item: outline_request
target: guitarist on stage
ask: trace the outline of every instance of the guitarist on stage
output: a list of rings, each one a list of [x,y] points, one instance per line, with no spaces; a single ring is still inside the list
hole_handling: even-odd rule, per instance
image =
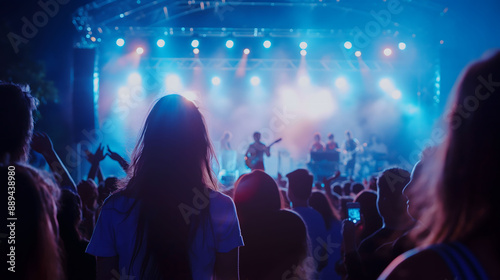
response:
[[[344,143],[343,144],[342,150],[344,154],[345,158],[346,173],[347,177],[351,179],[353,178],[356,161],[356,155],[359,150],[360,152],[361,146],[357,139],[353,138],[350,131],[346,131],[346,139]]]
[[[270,149],[266,145],[261,142],[260,143],[261,133],[257,132],[256,131],[253,135],[253,137],[255,142],[250,145],[245,155],[250,159],[251,163],[249,166],[253,172],[253,170],[260,170],[264,171],[264,154],[266,154],[269,158],[270,154]]]

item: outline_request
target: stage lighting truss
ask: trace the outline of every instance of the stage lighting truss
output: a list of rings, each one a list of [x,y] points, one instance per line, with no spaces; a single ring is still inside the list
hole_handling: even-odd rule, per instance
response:
[[[380,10],[381,4],[377,1],[370,0],[348,1],[326,0],[319,1],[315,0],[252,0],[248,1],[234,0],[201,1],[183,0],[95,0],[75,10],[73,14],[73,23],[80,35],[79,41],[74,44],[78,47],[91,47],[97,45],[102,40],[90,41],[91,37],[99,38],[107,36],[163,36],[167,35],[178,36],[219,36],[248,37],[274,36],[279,37],[309,37],[313,38],[338,37],[342,34],[350,34],[354,29],[345,28],[339,29],[304,29],[306,30],[261,28],[214,28],[168,27],[173,25],[179,18],[196,20],[198,13],[213,9],[214,19],[220,21],[220,16],[229,16],[228,10],[233,17],[239,12],[244,11],[246,6],[260,7],[264,9],[274,9],[282,7],[304,7],[313,10],[330,9],[334,12],[343,13],[348,13],[353,16],[365,17],[365,21],[372,19],[371,10]],[[417,1],[401,0],[407,9],[418,10],[428,16],[429,12],[438,14],[444,9],[443,4],[437,3],[433,0],[423,0]]]
[[[143,61],[145,67],[149,69],[154,69],[160,71],[171,69],[190,69],[201,68],[219,70],[236,70],[240,68],[240,59],[231,59],[219,58],[215,59],[207,58],[165,58],[150,58]],[[334,72],[338,71],[347,72],[354,72],[366,69],[374,72],[383,71],[392,71],[394,68],[392,63],[381,61],[364,61],[362,65],[356,60],[333,60],[329,61],[313,60],[309,60],[307,66],[309,71],[325,71]],[[249,59],[246,64],[246,70],[264,70],[297,71],[301,63],[300,59]]]

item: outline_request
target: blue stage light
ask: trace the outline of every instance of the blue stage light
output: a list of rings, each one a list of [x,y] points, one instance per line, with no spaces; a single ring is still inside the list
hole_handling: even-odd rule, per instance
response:
[[[157,39],[157,46],[161,48],[165,46],[165,41],[163,39],[159,39],[158,41]]]
[[[259,77],[255,76],[253,76],[250,81],[253,86],[257,86],[259,85],[261,81]]]
[[[344,77],[340,77],[335,80],[335,86],[339,89],[343,91],[347,90],[349,87],[347,80]]]
[[[220,78],[216,76],[217,77],[213,77],[212,80],[212,84],[215,86],[219,85],[221,83],[221,79]]]
[[[389,56],[392,55],[392,49],[388,48],[385,48],[383,52],[385,56]]]
[[[120,47],[121,47],[125,44],[125,40],[121,38],[120,38],[116,40],[116,45]]]

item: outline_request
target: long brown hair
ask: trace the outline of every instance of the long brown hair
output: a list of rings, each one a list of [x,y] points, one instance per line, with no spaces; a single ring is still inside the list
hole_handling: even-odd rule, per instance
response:
[[[62,254],[59,245],[58,224],[56,216],[57,212],[57,202],[59,194],[59,190],[53,182],[39,172],[28,166],[18,164],[7,166],[0,163],[0,170],[5,183],[7,175],[15,177],[14,197],[16,202],[14,214],[16,219],[15,224],[15,243],[1,242],[0,247],[5,254],[0,259],[3,261],[11,246],[15,246],[15,269],[16,279],[39,279],[43,280],[64,279],[62,264]],[[5,221],[13,216],[6,216],[8,211],[3,211],[0,217]],[[3,201],[7,201],[7,187],[0,197]],[[9,272],[4,271],[1,275]]]
[[[132,267],[136,257],[141,247],[145,246],[145,258],[142,262],[140,275],[144,275],[147,267],[149,279],[192,279],[189,257],[189,251],[194,231],[208,214],[209,205],[201,209],[197,209],[193,198],[196,192],[206,193],[208,189],[217,189],[216,180],[211,167],[212,160],[215,156],[206,128],[203,116],[195,104],[179,95],[168,95],[159,99],[153,107],[146,120],[141,134],[132,156],[131,165],[128,172],[128,177],[123,194],[136,199],[139,203],[139,214],[134,253],[130,266]],[[188,223],[179,208],[180,205],[186,205],[200,211],[198,215],[191,215]],[[146,244],[142,244],[143,238]]]
[[[419,218],[423,225],[414,231],[413,236],[422,236],[423,232],[428,232],[420,242],[423,245],[446,242],[463,241],[479,236],[498,236],[500,232],[500,224],[498,220],[500,213],[498,175],[500,168],[500,92],[497,81],[500,81],[500,51],[492,57],[478,62],[467,68],[457,84],[455,93],[450,100],[450,110],[446,120],[446,126],[447,134],[443,143],[430,155],[432,159],[427,160],[422,169],[422,174],[410,194],[410,201],[414,196],[420,206]]]

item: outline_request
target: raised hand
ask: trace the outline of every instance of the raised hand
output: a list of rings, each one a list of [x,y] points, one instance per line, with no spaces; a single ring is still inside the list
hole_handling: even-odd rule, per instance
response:
[[[76,186],[65,166],[55,151],[52,142],[50,138],[46,133],[40,132],[35,132],[32,137],[31,148],[38,153],[42,154],[56,178],[60,178],[58,181],[59,186],[64,187],[71,187],[76,193]]]
[[[101,161],[105,158],[107,154],[104,154],[104,148],[101,143],[99,145],[96,151],[91,158],[93,162],[97,163]]]
[[[88,150],[84,150],[85,157],[89,163],[93,163],[92,162],[94,155],[93,153]]]
[[[35,132],[32,137],[31,146],[32,149],[37,152],[45,156],[51,153],[53,153],[53,146],[52,142],[50,138],[46,133],[42,132]]]
[[[109,145],[107,145],[107,149],[108,151],[107,156],[108,154],[110,158],[114,160],[119,162],[119,161],[123,160],[123,156],[122,158],[118,153],[114,152],[110,149]]]
[[[129,164],[122,156],[117,153],[112,151],[109,147],[109,144],[107,147],[108,153],[105,155],[109,155],[110,158],[118,162],[126,173],[129,167]]]
[[[329,178],[324,178],[323,181],[324,186],[327,187],[327,186],[329,187],[333,181],[340,177],[341,173],[338,169],[333,176]]]
[[[86,152],[88,160],[90,158],[91,167],[88,174],[88,178],[86,179],[91,179],[93,180],[98,173],[100,173],[99,163],[105,158],[107,154],[104,154],[104,148],[101,143],[98,147],[96,151],[93,155],[89,152]],[[98,179],[101,180],[101,179],[102,178]]]

